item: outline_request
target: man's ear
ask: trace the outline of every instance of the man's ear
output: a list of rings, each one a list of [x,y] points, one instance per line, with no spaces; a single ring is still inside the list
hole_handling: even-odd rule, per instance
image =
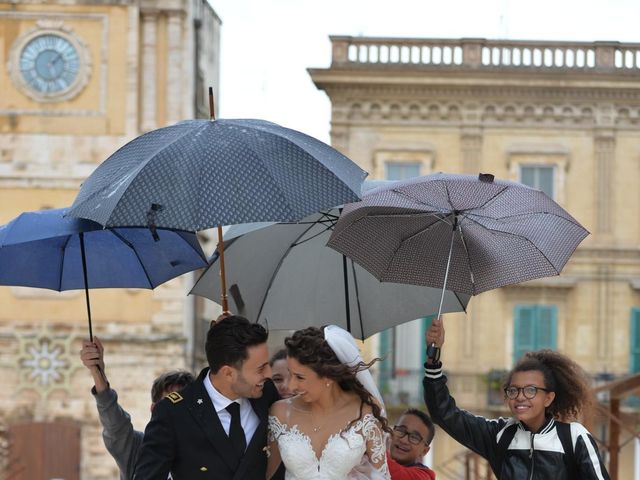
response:
[[[235,378],[235,369],[230,366],[226,365],[225,365],[220,368],[220,369],[218,373],[221,377],[230,382],[233,382]]]

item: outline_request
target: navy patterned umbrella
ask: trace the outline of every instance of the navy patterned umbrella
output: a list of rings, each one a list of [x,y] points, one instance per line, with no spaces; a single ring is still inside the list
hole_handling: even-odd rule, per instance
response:
[[[359,199],[361,185],[367,174],[349,159],[328,145],[308,135],[266,121],[249,119],[220,119],[216,120],[190,120],[146,133],[123,146],[100,165],[84,182],[69,212],[70,216],[92,220],[106,227],[145,227],[197,231],[218,226],[254,222],[281,221],[296,221],[314,212]]]
[[[363,195],[363,200],[346,206],[327,245],[354,260],[381,281],[445,288],[460,293],[475,295],[488,290],[537,278],[558,275],[576,248],[589,233],[577,221],[543,192],[515,182],[496,180],[489,173],[475,176],[438,173],[378,188]]]

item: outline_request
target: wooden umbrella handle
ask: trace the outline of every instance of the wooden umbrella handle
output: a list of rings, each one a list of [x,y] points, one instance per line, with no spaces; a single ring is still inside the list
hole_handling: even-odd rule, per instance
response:
[[[221,302],[223,313],[229,313],[228,304],[226,282],[226,277],[224,257],[224,243],[222,231],[222,228],[219,224],[217,228],[218,236],[218,243],[219,263],[220,267],[221,287]]]

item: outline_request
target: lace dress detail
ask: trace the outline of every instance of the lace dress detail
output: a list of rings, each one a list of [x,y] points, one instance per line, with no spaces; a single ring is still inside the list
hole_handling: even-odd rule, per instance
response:
[[[282,423],[276,416],[269,416],[269,442],[277,441],[281,457],[286,469],[285,480],[386,480],[390,478],[386,460],[386,448],[384,435],[373,414],[369,413],[346,429],[330,436],[318,459],[314,451],[310,438],[299,430],[297,425],[290,426]],[[367,444],[370,448],[367,456]]]

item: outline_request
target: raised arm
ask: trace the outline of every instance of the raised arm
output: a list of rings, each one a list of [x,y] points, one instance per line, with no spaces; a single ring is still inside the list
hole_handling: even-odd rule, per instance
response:
[[[434,422],[459,443],[477,453],[489,461],[495,471],[500,461],[496,446],[498,432],[508,423],[507,419],[500,418],[493,420],[474,415],[457,407],[455,400],[451,395],[447,386],[447,377],[443,375],[441,362],[426,361],[425,366],[425,376],[423,380],[424,396],[425,403]],[[425,334],[427,346],[434,342],[439,349],[443,346],[445,334],[441,319],[435,319]]]
[[[94,337],[93,342],[87,340],[83,340],[80,356],[84,366],[89,370],[93,378],[96,392],[99,393],[109,389],[109,384],[105,372],[105,366],[103,358],[104,352],[103,346],[98,338]]]

